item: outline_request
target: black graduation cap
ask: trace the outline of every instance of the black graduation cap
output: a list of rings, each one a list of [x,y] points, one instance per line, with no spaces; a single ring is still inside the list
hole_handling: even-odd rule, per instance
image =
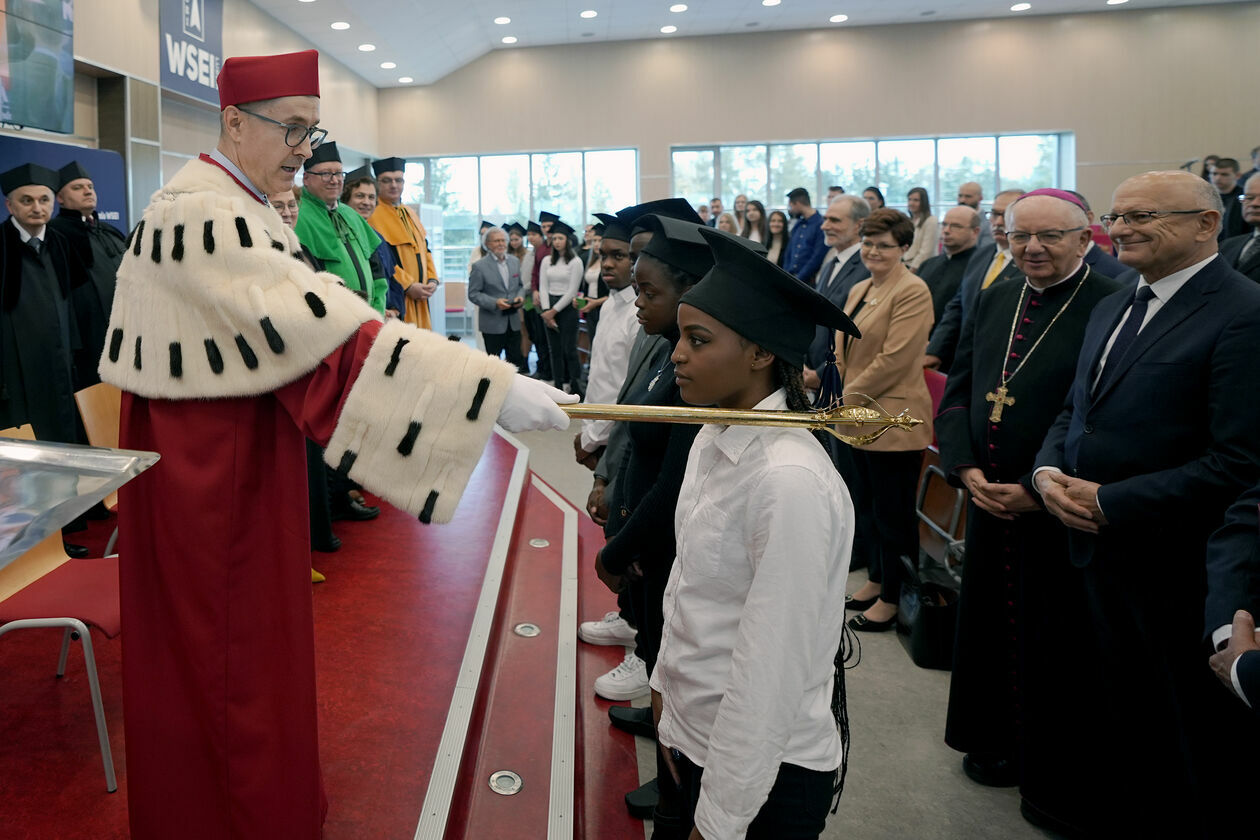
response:
[[[665,198],[634,205],[624,208],[617,213],[618,219],[629,220],[632,224],[641,217],[650,214],[672,218],[697,224],[703,223],[695,209],[685,198]]]
[[[575,230],[571,226],[564,222],[557,219],[553,224],[549,234],[564,233],[571,237],[575,237]]]
[[[482,220],[480,224],[479,232],[483,233],[488,229],[497,227],[496,225],[488,221]]]
[[[77,161],[73,161],[57,171],[58,181],[55,191],[59,191],[71,182],[80,179],[92,179],[90,173]]]
[[[324,142],[314,149],[310,158],[305,161],[303,165],[304,171],[308,171],[314,166],[326,162],[341,162],[341,160],[336,142]]]
[[[560,217],[556,214],[546,211],[541,211],[539,214],[539,222],[542,223],[548,222],[555,223],[559,221]]]
[[[819,324],[860,338],[860,333],[846,314],[829,300],[750,248],[747,241],[704,226],[698,232],[712,248],[715,265],[698,284],[685,293],[680,301],[704,311],[741,335],[795,366],[802,366]]]
[[[597,223],[591,226],[591,234],[603,237],[607,228],[605,224],[601,223]]]
[[[375,180],[369,166],[366,164],[346,174],[345,181],[347,185],[355,183],[365,179]]]
[[[607,238],[623,241],[629,243],[631,235],[632,220],[624,220],[618,215],[602,213],[593,213],[595,217],[601,220],[602,225],[596,225],[603,228],[601,235]]]
[[[32,163],[26,163],[0,174],[0,191],[7,195],[17,189],[25,186],[38,185],[47,187],[55,192],[58,188],[59,179],[57,172],[41,165]]]
[[[706,275],[713,267],[715,262],[713,252],[708,243],[700,234],[701,223],[693,223],[655,214],[649,214],[638,219],[634,227],[635,232],[648,231],[654,235],[640,251],[692,276],[698,280]]]
[[[501,227],[510,234],[515,232],[524,237],[528,230],[518,222],[514,221],[510,223],[506,223]]]
[[[377,160],[372,162],[371,166],[374,173],[378,178],[383,172],[398,171],[405,171],[405,159],[398,157],[390,157]]]
[[[537,233],[541,235],[542,231],[541,226],[537,222],[533,221],[528,221],[527,232],[532,232]]]

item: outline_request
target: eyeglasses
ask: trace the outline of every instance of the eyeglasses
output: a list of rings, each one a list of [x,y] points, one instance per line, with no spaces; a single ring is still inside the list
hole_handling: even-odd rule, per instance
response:
[[[1207,211],[1203,209],[1196,210],[1162,211],[1132,211],[1121,214],[1104,214],[1098,218],[1104,228],[1109,228],[1118,220],[1123,220],[1127,226],[1138,227],[1148,224],[1157,218],[1170,215],[1195,215]]]
[[[326,184],[336,180],[344,180],[346,175],[345,171],[337,171],[321,172],[307,171],[305,174],[317,176],[322,179]]]
[[[1260,194],[1242,194],[1238,196],[1238,200],[1243,203],[1254,201],[1260,201]]]
[[[285,141],[289,147],[296,148],[309,138],[311,148],[314,149],[321,145],[327,137],[327,130],[319,127],[310,127],[298,124],[281,122],[238,106],[238,110],[256,118],[281,127],[286,130]]]
[[[1061,242],[1068,233],[1086,230],[1083,226],[1067,229],[1051,229],[1035,232],[1011,231],[1007,233],[1008,242],[1014,245],[1026,245],[1035,236],[1041,244],[1047,246],[1052,246]]]
[[[888,251],[900,249],[902,246],[892,243],[875,242],[868,240],[863,240],[860,244],[861,249],[866,250]]]

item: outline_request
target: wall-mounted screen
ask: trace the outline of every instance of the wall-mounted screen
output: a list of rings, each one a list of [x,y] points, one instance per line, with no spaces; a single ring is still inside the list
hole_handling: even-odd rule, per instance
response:
[[[4,36],[0,43],[0,122],[70,134],[73,130],[73,0],[0,0],[0,24]]]

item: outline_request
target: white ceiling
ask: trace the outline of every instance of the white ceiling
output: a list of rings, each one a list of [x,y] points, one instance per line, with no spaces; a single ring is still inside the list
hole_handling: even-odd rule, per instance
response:
[[[1032,10],[1016,13],[1009,10],[1014,0],[782,0],[778,6],[765,7],[760,0],[685,0],[688,10],[671,14],[669,7],[679,0],[368,0],[251,0],[260,7],[379,88],[405,86],[397,80],[407,75],[417,84],[431,84],[491,50],[598,41],[635,40],[777,30],[791,30],[1090,12],[1118,14],[1133,10],[1248,0],[1130,0],[1122,5],[1108,6],[1105,0],[1031,0]],[[334,31],[329,25],[336,20],[351,24],[348,30]],[[849,19],[841,24],[829,23],[830,16],[844,13]],[[666,36],[658,30],[667,24],[679,27],[677,32]],[[500,39],[511,34],[519,40],[512,46],[503,45]],[[511,17],[511,24],[497,26],[493,21],[498,16]],[[587,20],[579,17],[583,10],[594,10],[598,16]],[[374,52],[358,51],[359,44],[375,44]],[[384,61],[396,62],[397,69],[380,69]]]

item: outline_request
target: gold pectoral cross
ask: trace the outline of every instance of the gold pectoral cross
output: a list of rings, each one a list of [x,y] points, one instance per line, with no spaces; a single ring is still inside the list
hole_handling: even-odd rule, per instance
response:
[[[1005,385],[1001,385],[995,392],[989,392],[985,397],[986,401],[994,403],[989,417],[990,422],[998,424],[1001,420],[1004,407],[1015,405],[1015,398],[1008,396],[1008,390]]]

